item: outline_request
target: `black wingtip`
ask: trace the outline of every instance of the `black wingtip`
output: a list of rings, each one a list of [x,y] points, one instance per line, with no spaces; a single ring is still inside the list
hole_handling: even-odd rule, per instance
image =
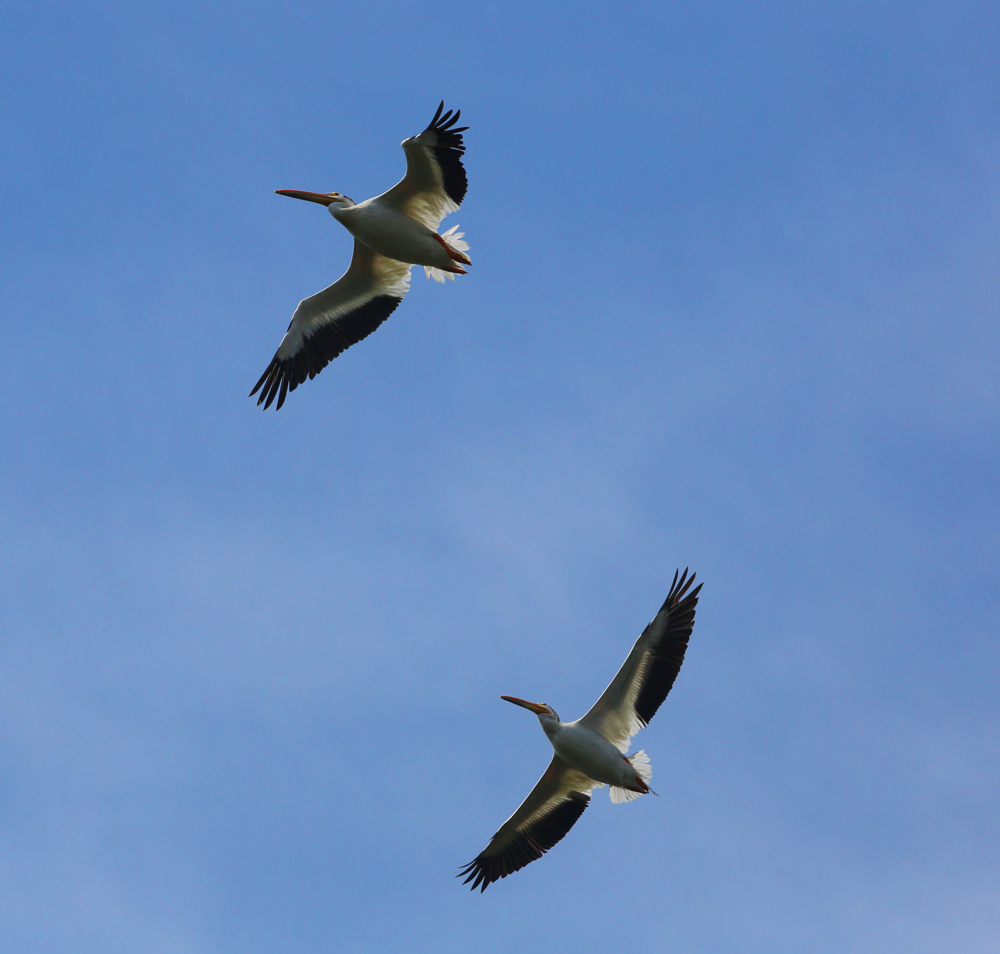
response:
[[[277,398],[275,411],[282,407],[287,395],[308,379],[312,379],[346,349],[368,336],[393,312],[403,299],[400,295],[377,295],[334,321],[321,325],[304,338],[299,349],[289,356],[281,358],[277,353],[250,394],[251,398],[260,389],[257,405],[267,410]]]
[[[469,127],[452,128],[459,120],[461,116],[461,110],[449,110],[444,113],[444,101],[442,100],[425,131],[434,131],[440,133],[447,133],[454,135],[466,131]]]
[[[565,800],[533,823],[525,830],[519,831],[514,841],[494,854],[488,854],[489,847],[471,862],[464,866],[456,877],[465,877],[463,884],[472,883],[470,891],[480,887],[481,893],[492,883],[504,878],[540,858],[566,835],[590,803],[590,793],[574,791],[568,794]]]
[[[683,598],[694,582],[697,574],[693,573],[688,577],[689,568],[687,566],[681,575],[679,570],[675,572],[671,587],[664,605],[669,609],[673,609]],[[699,584],[696,590],[689,595],[695,596],[703,584]]]
[[[249,395],[251,398],[259,389],[261,392],[257,402],[257,406],[263,404],[265,410],[270,406],[280,385],[287,385],[287,381],[277,354],[271,362]],[[276,410],[281,407],[284,400],[284,390],[283,390]]]
[[[254,387],[251,391],[248,396],[251,397],[259,390],[267,378],[271,369],[270,364],[267,369],[258,381]]]
[[[668,595],[660,611],[667,614],[666,628],[653,647],[642,686],[634,704],[634,710],[643,725],[648,724],[670,691],[682,665],[693,629],[699,594],[703,583],[691,589],[696,574],[687,575],[689,571],[686,567],[683,573],[677,572]]]
[[[444,104],[443,99],[431,122],[422,133],[434,135],[434,144],[430,147],[440,167],[445,192],[457,206],[461,205],[467,191],[467,177],[461,160],[466,148],[462,134],[469,126],[455,127],[461,114],[461,110],[443,112]]]

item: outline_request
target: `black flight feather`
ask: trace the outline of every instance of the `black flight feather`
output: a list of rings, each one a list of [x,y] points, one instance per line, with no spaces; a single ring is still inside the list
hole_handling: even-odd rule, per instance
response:
[[[403,298],[390,295],[378,295],[347,314],[319,327],[303,339],[300,350],[283,359],[275,356],[249,396],[261,389],[258,406],[263,403],[265,411],[278,395],[276,410],[281,408],[289,390],[293,391],[308,378],[313,378],[331,361],[352,345],[370,335],[399,305]]]
[[[436,142],[431,148],[442,172],[443,186],[446,193],[457,205],[461,204],[467,192],[467,176],[461,160],[465,150],[462,133],[470,127],[452,128],[459,119],[461,111],[456,111],[453,116],[451,109],[443,115],[443,99],[433,119],[424,132],[431,132],[435,134]]]
[[[459,872],[458,877],[466,876],[463,885],[472,882],[471,890],[479,887],[482,892],[493,882],[503,878],[539,858],[565,836],[585,810],[590,801],[590,794],[572,790],[564,800],[551,811],[540,817],[527,828],[518,832],[511,843],[491,854],[489,846]]]
[[[666,630],[652,651],[651,656],[635,706],[635,712],[644,725],[648,724],[670,691],[682,664],[694,624],[695,610],[703,583],[687,594],[694,581],[696,573],[689,576],[686,568],[679,580],[676,572],[671,589],[663,606],[670,611]]]

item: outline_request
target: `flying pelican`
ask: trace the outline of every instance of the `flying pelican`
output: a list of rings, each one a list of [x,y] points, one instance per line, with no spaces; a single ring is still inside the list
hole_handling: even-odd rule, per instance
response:
[[[590,802],[590,790],[609,785],[612,803],[627,802],[649,792],[650,761],[643,750],[627,756],[631,738],[647,725],[671,689],[683,661],[694,622],[695,609],[702,584],[689,592],[696,574],[688,576],[687,569],[679,577],[677,572],[664,604],[639,637],[616,676],[592,708],[576,722],[562,723],[549,704],[537,704],[507,695],[500,698],[534,712],[555,751],[551,763],[522,804],[500,828],[483,851],[457,875],[484,891],[489,884],[514,872],[542,856],[566,835]]]
[[[267,409],[277,395],[276,409],[280,409],[289,390],[312,378],[343,351],[372,333],[398,306],[408,291],[411,266],[424,265],[427,276],[440,282],[466,272],[462,266],[472,264],[464,253],[469,247],[457,225],[441,235],[436,233],[442,218],[458,209],[467,191],[467,180],[461,157],[465,151],[462,134],[469,127],[455,127],[461,111],[443,113],[443,100],[427,129],[401,143],[407,159],[407,174],[389,191],[358,204],[343,194],[279,190],[275,193],[321,204],[355,236],[353,258],[345,274],[336,283],[300,302],[274,357],[250,395],[262,390],[257,403]]]

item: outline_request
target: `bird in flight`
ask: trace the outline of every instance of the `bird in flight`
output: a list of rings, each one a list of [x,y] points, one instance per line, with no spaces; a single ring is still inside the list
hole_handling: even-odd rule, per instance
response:
[[[408,291],[411,266],[424,265],[427,276],[440,282],[466,272],[463,266],[472,264],[464,253],[469,249],[457,225],[440,235],[436,232],[442,219],[459,208],[468,188],[462,158],[465,149],[462,133],[469,127],[455,127],[461,112],[443,111],[443,100],[426,130],[401,142],[407,161],[406,175],[387,192],[358,204],[343,194],[279,190],[275,193],[321,204],[355,237],[352,261],[344,275],[329,287],[300,302],[273,359],[250,394],[261,392],[257,403],[267,409],[277,396],[276,410],[282,407],[288,391],[312,378],[343,351],[372,333],[398,306]]]
[[[695,575],[676,573],[669,594],[658,613],[639,637],[616,676],[592,708],[576,722],[562,723],[550,705],[529,702],[509,695],[501,698],[535,713],[555,752],[550,764],[522,804],[500,828],[483,851],[457,875],[484,891],[489,884],[514,872],[542,856],[566,835],[590,802],[590,790],[609,785],[612,803],[627,802],[649,792],[650,760],[643,750],[627,755],[631,738],[647,725],[671,689],[683,661],[693,626],[701,583],[691,591]]]

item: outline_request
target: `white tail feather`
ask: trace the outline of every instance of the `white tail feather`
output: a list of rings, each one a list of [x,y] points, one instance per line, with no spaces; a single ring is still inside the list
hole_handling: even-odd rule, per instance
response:
[[[652,771],[649,757],[644,750],[640,750],[635,753],[627,757],[630,762],[636,770],[636,774],[647,784],[652,779]]]
[[[639,797],[642,793],[632,791],[615,786],[610,786],[610,795],[611,801],[615,804],[619,804],[630,801]]]
[[[464,252],[468,251],[470,248],[469,244],[462,240],[465,233],[455,231],[460,227],[456,225],[441,234],[441,238],[445,239],[449,245],[457,251]],[[443,283],[447,277],[454,281],[455,277],[455,273],[443,271],[434,267],[424,266],[427,278]]]
[[[640,750],[627,758],[639,778],[648,785],[652,775],[650,760],[644,750]],[[610,786],[610,796],[613,803],[618,804],[630,801],[641,796],[643,793],[615,786]]]
[[[460,226],[456,225],[442,234],[442,237],[448,240],[448,244],[457,250],[464,252],[470,249],[470,245],[463,240],[465,233],[456,231]]]

